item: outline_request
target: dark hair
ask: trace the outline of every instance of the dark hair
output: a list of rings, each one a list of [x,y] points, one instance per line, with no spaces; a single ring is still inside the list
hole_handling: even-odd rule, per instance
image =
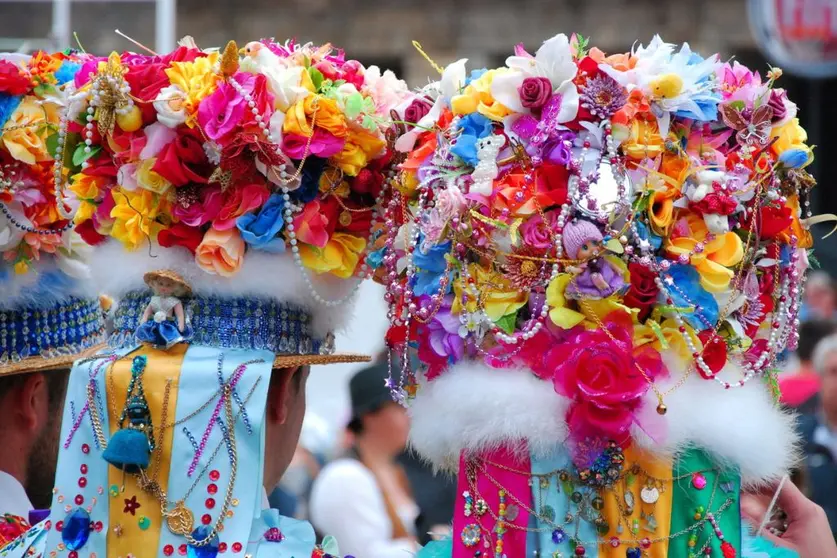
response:
[[[47,385],[48,403],[51,410],[58,403],[62,401],[66,393],[67,383],[69,373],[69,369],[62,369],[53,371],[37,372],[44,376]],[[0,400],[12,391],[23,385],[34,373],[22,373],[4,377],[0,376]]]
[[[830,320],[814,319],[801,323],[799,331],[799,338],[797,351],[797,355],[800,360],[806,362],[812,360],[814,351],[819,342],[833,333],[837,330],[837,323]]]

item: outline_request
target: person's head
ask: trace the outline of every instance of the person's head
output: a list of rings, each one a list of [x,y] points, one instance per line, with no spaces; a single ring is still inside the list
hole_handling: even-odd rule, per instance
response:
[[[0,437],[3,441],[4,451],[0,453],[0,469],[12,475],[22,483],[33,505],[37,508],[50,507],[58,452],[62,413],[68,378],[68,370],[46,371],[0,377],[0,407],[3,413],[3,419],[0,423]]]
[[[799,332],[799,338],[797,350],[797,355],[801,363],[806,364],[811,362],[816,348],[820,341],[837,331],[837,324],[829,319],[812,319],[802,323]]]
[[[828,273],[823,271],[816,271],[809,274],[806,284],[805,293],[805,302],[812,315],[819,318],[828,319],[832,318],[837,308],[837,293],[835,293],[835,287],[834,282]]]
[[[837,425],[837,334],[833,334],[821,340],[814,351],[813,364],[821,379],[821,407],[828,421],[833,425]]]
[[[305,388],[309,371],[309,366],[273,369],[268,394],[266,414],[266,440],[264,474],[264,486],[269,493],[278,483],[294,456],[302,427],[306,406]]]
[[[387,366],[383,364],[376,364],[360,371],[353,376],[350,382],[350,393],[352,405],[352,418],[347,428],[353,433],[356,442],[371,447],[387,455],[394,457],[406,448],[409,431],[409,420],[406,410],[392,399],[390,392],[385,383],[387,375]]]

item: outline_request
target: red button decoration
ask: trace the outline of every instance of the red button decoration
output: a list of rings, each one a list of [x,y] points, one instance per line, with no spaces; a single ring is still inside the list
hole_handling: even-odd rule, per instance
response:
[[[86,464],[82,464],[80,467],[80,471],[82,475],[86,475],[88,472],[88,467]]]
[[[100,521],[96,521],[94,527],[97,532],[101,532],[103,528],[103,523]]]
[[[220,477],[220,474],[218,470],[214,470],[210,471],[209,476],[210,480],[214,481],[218,481]]]
[[[61,532],[63,529],[63,521],[60,520],[56,522],[55,526],[57,531]]]
[[[218,547],[219,553],[223,553],[226,552],[227,548],[227,544],[225,542],[221,542]]]
[[[183,544],[181,544],[178,549],[178,553],[181,555],[186,555],[187,553],[187,545]]]
[[[701,473],[695,473],[692,478],[692,483],[695,489],[702,490],[706,488],[707,484],[707,480],[705,476]]]
[[[75,500],[74,500],[76,505],[79,506],[83,505],[84,501],[84,497],[80,494],[79,494],[75,496]]]
[[[90,450],[90,446],[89,445],[85,443],[86,444],[82,444],[81,449],[84,454],[89,454]]]
[[[204,525],[209,525],[211,522],[211,516],[208,514],[204,514],[201,520]]]
[[[208,509],[212,509],[214,508],[216,503],[214,499],[212,498],[207,498],[205,502],[205,507]]]
[[[165,545],[163,551],[165,556],[170,556],[172,555],[174,551],[174,547],[172,545],[168,544],[169,545]]]
[[[87,481],[86,477],[80,477],[78,481],[78,486],[82,488],[85,488],[87,485]]]
[[[585,549],[582,545],[578,545],[575,549],[575,555],[578,556],[583,556],[587,553]]]
[[[232,546],[232,550],[234,553],[238,553],[241,552],[242,548],[242,544],[239,542],[235,542]]]
[[[207,487],[207,492],[212,495],[216,494],[218,490],[218,486],[215,484],[209,484]]]
[[[78,554],[76,551],[72,551],[68,553],[68,558],[78,558]]]
[[[643,538],[640,542],[640,546],[644,549],[646,549],[650,548],[651,544],[651,543],[650,539],[646,537],[647,538]]]
[[[611,547],[615,548],[619,547],[620,543],[620,539],[619,538],[614,536],[615,537],[611,537],[610,542]]]

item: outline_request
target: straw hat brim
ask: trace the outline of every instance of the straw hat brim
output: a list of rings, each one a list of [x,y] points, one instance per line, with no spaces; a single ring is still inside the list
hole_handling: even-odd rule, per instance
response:
[[[336,353],[327,355],[277,355],[274,360],[273,368],[291,368],[301,366],[322,365],[342,363],[356,363],[371,362],[371,357],[366,355],[347,353]]]
[[[191,296],[192,292],[191,286],[178,274],[172,270],[162,270],[150,271],[144,274],[143,279],[146,284],[151,288],[151,282],[155,279],[162,278],[167,279],[177,284],[184,289],[184,296]]]
[[[91,356],[106,346],[103,342],[91,347],[81,352],[69,355],[63,355],[58,357],[46,358],[35,356],[24,359],[19,362],[11,363],[0,367],[0,377],[4,377],[19,374],[52,371],[71,368],[75,361]]]

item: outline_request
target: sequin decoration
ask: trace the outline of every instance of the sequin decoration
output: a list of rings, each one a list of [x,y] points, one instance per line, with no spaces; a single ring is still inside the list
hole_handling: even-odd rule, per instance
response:
[[[480,528],[477,524],[473,523],[465,526],[461,533],[461,542],[467,547],[474,547],[479,543],[481,536]]]

